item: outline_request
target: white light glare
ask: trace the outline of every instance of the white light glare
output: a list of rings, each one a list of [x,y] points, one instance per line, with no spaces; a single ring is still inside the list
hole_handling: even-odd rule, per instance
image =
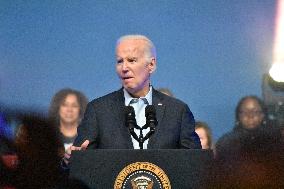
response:
[[[269,72],[270,75],[273,79],[274,80],[278,82],[284,82],[284,64],[282,63],[274,63],[271,68]]]
[[[280,82],[284,82],[284,0],[278,0],[277,7],[276,26],[276,32],[274,46],[273,59],[273,63],[271,68],[269,72],[270,75],[275,81]]]

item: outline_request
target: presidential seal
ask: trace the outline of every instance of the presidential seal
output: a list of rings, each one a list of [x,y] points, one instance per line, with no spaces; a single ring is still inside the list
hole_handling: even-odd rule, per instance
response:
[[[159,167],[151,163],[147,162],[137,162],[128,165],[120,172],[116,178],[114,185],[114,189],[171,189],[170,181],[169,181],[168,177],[163,170]]]

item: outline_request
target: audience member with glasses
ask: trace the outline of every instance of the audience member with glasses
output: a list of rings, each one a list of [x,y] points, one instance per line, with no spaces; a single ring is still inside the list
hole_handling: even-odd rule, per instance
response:
[[[283,159],[281,159],[283,154],[283,144],[281,140],[281,135],[279,129],[273,127],[266,118],[266,109],[262,100],[256,96],[244,96],[239,102],[236,107],[235,116],[236,119],[235,126],[231,132],[227,133],[218,140],[216,144],[216,167],[215,171],[217,171],[215,179],[217,185],[213,185],[219,188],[227,188],[231,187],[244,188],[278,188],[284,184],[280,175],[283,175],[283,171],[278,168],[283,166]]]

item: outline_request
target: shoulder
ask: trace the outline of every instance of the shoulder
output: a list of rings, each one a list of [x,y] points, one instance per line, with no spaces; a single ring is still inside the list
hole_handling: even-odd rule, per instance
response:
[[[153,99],[154,103],[163,103],[164,105],[171,106],[174,108],[188,108],[188,105],[184,102],[181,100],[174,97],[169,96],[158,91],[154,89],[153,90]]]
[[[227,141],[234,140],[238,139],[239,137],[239,132],[234,130],[233,130],[229,132],[228,132],[223,135],[218,139],[217,143],[223,143]]]
[[[217,150],[220,149],[235,147],[235,145],[239,144],[240,140],[239,133],[236,131],[231,131],[227,133],[226,133],[217,140],[216,145],[215,145]]]
[[[91,101],[89,104],[95,106],[107,104],[112,103],[118,101],[123,101],[123,92],[121,88],[120,90],[114,91],[103,96],[97,98]]]

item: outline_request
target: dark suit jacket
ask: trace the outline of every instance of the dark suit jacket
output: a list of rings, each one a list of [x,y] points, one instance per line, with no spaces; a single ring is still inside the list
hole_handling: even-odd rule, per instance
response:
[[[78,128],[78,136],[74,143],[75,146],[79,146],[86,140],[90,141],[88,148],[101,149],[133,149],[132,139],[127,127],[125,125],[125,118],[124,111],[125,103],[123,89],[116,91],[92,101],[88,105],[82,122]],[[154,134],[150,137],[147,149],[176,149],[181,148],[200,149],[201,147],[199,138],[195,131],[195,123],[193,115],[187,105],[181,101],[166,95],[153,89],[152,98],[153,105],[155,106],[158,123]]]

